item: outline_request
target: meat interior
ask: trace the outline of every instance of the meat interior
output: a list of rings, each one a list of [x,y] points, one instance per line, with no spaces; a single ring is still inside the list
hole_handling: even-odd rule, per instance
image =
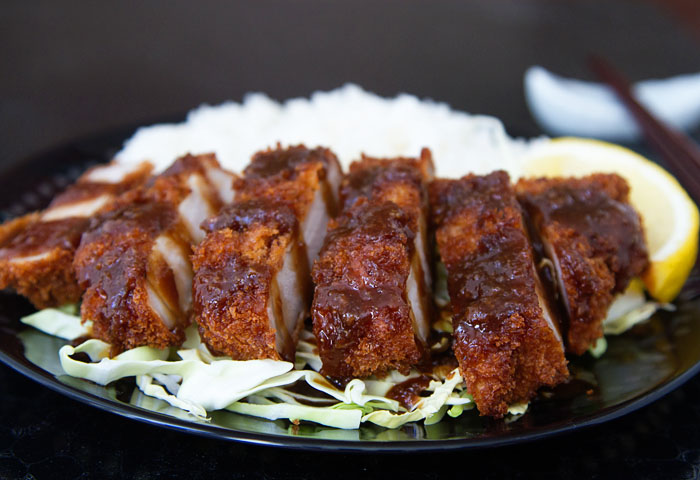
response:
[[[582,355],[602,334],[602,324],[615,293],[624,291],[632,277],[640,275],[649,263],[640,218],[628,201],[629,189],[624,179],[614,174],[596,174],[589,177],[521,180],[516,186],[519,200],[527,211],[545,254],[552,261],[559,295],[567,315],[567,347],[573,353]]]
[[[298,333],[308,310],[308,267],[296,216],[288,206],[264,199],[236,201],[203,225],[208,233],[193,255],[194,275],[194,311],[202,338],[212,351],[240,360],[267,358],[293,360]]]
[[[313,271],[313,278],[316,286],[312,308],[313,329],[317,339],[323,374],[341,380],[383,373],[395,368],[405,372],[424,357],[424,346],[418,339],[414,326],[419,317],[414,312],[410,300],[414,296],[407,292],[413,254],[413,232],[410,227],[410,217],[393,202],[371,203],[364,199],[357,202],[331,222],[329,232]]]
[[[431,274],[427,244],[427,198],[426,183],[432,175],[432,162],[429,151],[425,150],[420,158],[403,158],[383,159],[364,157],[351,165],[349,173],[341,182],[340,197],[343,210],[337,221],[332,221],[313,274],[316,287],[312,312],[314,331],[319,341],[319,353],[323,362],[322,373],[340,379],[382,373],[394,368],[405,371],[426,356],[431,323],[432,305],[430,292]]]
[[[168,302],[171,306],[171,310],[175,311],[190,312],[192,307],[192,285],[193,273],[191,264],[189,260],[190,250],[190,246],[173,235],[164,234],[157,237],[152,250],[151,257],[163,262],[166,268],[172,272],[175,289],[174,291],[177,295]],[[156,291],[160,290],[160,297],[169,298],[172,294],[172,289],[166,291],[157,288],[162,282],[153,282],[156,288]]]
[[[299,246],[299,239],[293,238],[285,253],[281,268],[275,277],[276,289],[280,297],[281,309],[281,315],[275,317],[271,324],[277,333],[276,342],[276,348],[283,358],[293,359],[299,332],[308,313],[309,307],[309,291],[308,286],[310,275],[306,255]]]
[[[413,329],[414,333],[423,345],[427,345],[429,339],[431,323],[430,315],[432,311],[430,303],[431,294],[426,289],[425,283],[421,279],[422,269],[419,256],[414,249],[414,251],[410,265],[411,265],[408,277],[406,280],[405,295],[410,309]]]
[[[107,207],[119,194],[143,184],[149,177],[152,167],[149,163],[136,164],[125,167],[116,163],[95,167],[84,173],[73,185],[54,199],[47,209],[40,213],[30,214],[0,226],[0,288],[10,288],[25,296],[38,308],[42,308],[77,302],[83,291],[77,284],[72,264],[75,251],[84,232],[88,227],[92,218]]]
[[[178,159],[170,168],[155,178],[146,187],[122,195],[111,209],[100,216],[92,229],[83,236],[74,262],[79,281],[86,290],[81,308],[81,317],[93,320],[93,335],[112,344],[113,353],[143,345],[163,348],[181,343],[184,339],[184,330],[191,320],[193,271],[189,257],[192,249],[203,237],[197,226],[223,205],[223,201],[232,189],[233,176],[222,169],[213,155],[187,156]],[[208,180],[213,174],[230,179],[228,193],[225,189],[225,182],[214,184]]]
[[[448,275],[448,288],[453,316],[454,351],[469,392],[473,395],[481,415],[504,416],[510,404],[528,401],[541,386],[553,386],[564,381],[568,376],[567,364],[554,313],[550,308],[535,268],[533,252],[520,209],[506,172],[496,172],[485,176],[470,175],[458,180],[436,180],[430,186],[432,218],[435,223],[437,246]]]
[[[320,183],[314,194],[313,200],[306,215],[301,218],[301,222],[303,237],[307,250],[308,264],[309,270],[312,268],[314,260],[317,258],[325,237],[329,220],[336,214],[338,199],[338,191],[342,175],[338,162],[328,161],[325,166],[326,173],[325,178]]]
[[[280,147],[260,152],[254,155],[243,176],[236,184],[236,200],[242,201],[258,198],[266,198],[288,205],[294,211],[299,222],[308,264],[310,270],[323,242],[326,232],[329,219],[336,215],[338,208],[338,190],[342,174],[337,158],[330,150],[323,148],[310,149],[300,145],[287,148]]]

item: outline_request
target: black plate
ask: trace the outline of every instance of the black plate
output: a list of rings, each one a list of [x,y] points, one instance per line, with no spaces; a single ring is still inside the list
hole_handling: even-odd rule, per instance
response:
[[[0,292],[0,360],[21,373],[50,388],[77,400],[120,415],[169,428],[221,439],[302,449],[319,449],[353,451],[424,451],[486,447],[530,441],[604,422],[631,412],[659,398],[682,384],[700,370],[700,300],[693,299],[688,287],[680,297],[675,313],[660,312],[647,323],[619,337],[610,337],[608,352],[599,361],[588,357],[570,360],[575,379],[551,392],[545,392],[533,402],[525,415],[511,422],[479,417],[475,412],[466,412],[456,420],[448,418],[435,425],[409,424],[398,430],[389,430],[372,425],[364,425],[358,430],[338,430],[306,423],[296,426],[286,421],[268,421],[227,412],[213,412],[211,422],[198,421],[158,400],[143,396],[129,378],[104,387],[62,374],[57,353],[64,342],[21,325],[19,318],[33,310],[23,298]],[[109,160],[134,129],[126,128],[86,138],[26,160],[0,175],[0,206],[4,218],[43,207],[54,194],[76,178],[88,166]]]

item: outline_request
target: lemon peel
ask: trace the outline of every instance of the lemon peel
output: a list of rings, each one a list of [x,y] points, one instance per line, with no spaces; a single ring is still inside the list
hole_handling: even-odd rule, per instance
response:
[[[695,263],[698,250],[698,233],[700,229],[700,214],[696,205],[677,180],[663,168],[633,151],[620,146],[597,140],[568,137],[564,137],[544,142],[538,142],[522,159],[522,177],[537,176],[580,176],[595,173],[616,173],[625,178],[630,186],[630,201],[641,215],[649,252],[650,266],[642,276],[646,289],[652,297],[663,303],[670,302],[677,296]]]

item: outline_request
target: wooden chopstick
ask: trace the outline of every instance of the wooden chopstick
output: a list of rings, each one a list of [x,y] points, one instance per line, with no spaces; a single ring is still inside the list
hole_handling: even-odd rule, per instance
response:
[[[700,148],[685,134],[667,125],[653,115],[637,101],[632,93],[628,80],[607,61],[600,56],[590,56],[589,61],[589,68],[602,81],[607,84],[614,90],[636,120],[650,146],[660,154],[668,164],[669,168],[696,201],[700,200]]]

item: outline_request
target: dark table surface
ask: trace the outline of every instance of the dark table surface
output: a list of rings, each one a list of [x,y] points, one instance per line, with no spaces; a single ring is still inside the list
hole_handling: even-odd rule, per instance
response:
[[[540,0],[335,2],[279,0],[242,3],[216,2],[102,2],[4,1],[0,12],[0,171],[28,156],[79,136],[125,124],[149,123],[204,103],[238,100],[248,91],[264,91],[278,100],[354,82],[383,95],[406,92],[447,102],[457,109],[499,116],[513,132],[528,135],[540,133],[525,107],[521,75],[531,64],[540,64],[564,75],[590,79],[584,60],[589,52],[603,53],[635,80],[700,71],[700,19],[696,0],[667,2],[580,0],[564,2]],[[407,456],[297,452],[204,439],[135,422],[82,405],[38,385],[0,365],[0,478],[220,478],[314,478],[318,477],[357,478],[383,474],[437,479],[449,474],[487,478],[697,478],[700,470],[700,378],[696,378],[666,397],[626,417],[576,433],[531,444],[481,451]]]

